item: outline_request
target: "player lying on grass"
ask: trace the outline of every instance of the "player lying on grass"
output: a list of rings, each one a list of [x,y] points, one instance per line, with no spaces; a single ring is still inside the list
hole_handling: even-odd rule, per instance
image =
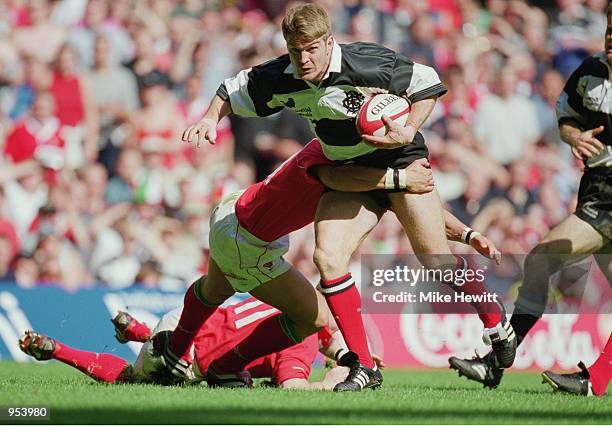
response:
[[[581,179],[576,211],[552,229],[531,251],[525,260],[524,277],[510,322],[517,335],[517,345],[521,344],[529,332],[541,317],[547,307],[550,278],[565,267],[595,253],[595,259],[608,281],[612,283],[610,256],[612,252],[612,112],[610,99],[612,80],[612,75],[609,71],[612,66],[612,2],[607,6],[607,28],[605,38],[605,50],[587,58],[570,76],[557,102],[557,114],[561,139],[572,148],[573,155],[586,165]],[[566,383],[574,381],[577,393],[586,394],[584,383],[588,379],[595,395],[600,395],[604,393],[612,374],[609,341],[602,355],[603,362],[598,361],[587,370],[563,377],[550,372],[544,373],[544,380],[552,384],[554,377]],[[494,389],[501,381],[503,376],[503,367],[494,354],[490,353],[481,358],[477,356],[472,359],[449,358],[449,364],[461,374]],[[560,384],[559,388],[571,388]]]
[[[177,325],[180,309],[176,309],[164,315],[153,331],[127,313],[121,311],[113,320],[116,339],[122,343],[130,341],[144,343],[134,364],[112,354],[90,352],[72,348],[50,337],[28,330],[19,341],[20,350],[38,360],[55,359],[73,367],[98,381],[110,383],[150,383],[163,385],[206,381],[210,386],[231,387],[251,386],[253,378],[270,378],[273,384],[285,389],[330,389],[346,378],[349,369],[345,367],[336,367],[326,372],[324,379],[319,382],[308,382],[312,364],[318,351],[330,358],[349,362],[351,355],[345,348],[339,331],[324,327],[321,331],[286,349],[260,358],[246,365],[244,369],[240,366],[229,374],[216,374],[210,367],[211,362],[230,348],[235,347],[263,321],[281,315],[278,310],[253,298],[249,298],[241,303],[217,310],[198,332],[190,354],[193,360],[188,374],[183,381],[178,380],[166,381],[168,376],[156,374],[155,362],[159,359],[154,353],[151,336],[161,331],[172,329]],[[265,340],[259,343],[265,347],[269,342]]]
[[[325,185],[342,190],[366,190],[384,186],[386,170],[352,166],[336,166],[323,155],[319,141],[313,140],[301,151],[288,160],[265,180],[250,187],[244,192],[231,195],[221,202],[211,217],[210,238],[210,258],[207,280],[197,280],[187,291],[179,324],[171,334],[161,333],[156,341],[166,369],[173,374],[181,376],[190,364],[185,360],[196,333],[222,303],[236,292],[247,292],[282,311],[283,315],[263,321],[234,349],[215,360],[213,369],[221,374],[228,372],[228,366],[244,365],[270,352],[278,352],[297,343],[328,323],[326,301],[299,272],[286,262],[282,256],[288,249],[288,234],[312,222],[322,193],[326,191]],[[431,191],[433,184],[426,160],[418,160],[405,169],[409,178],[406,189],[417,192]],[[484,237],[472,238],[471,245],[487,257],[495,257],[499,254],[494,245]],[[464,225],[449,214],[449,236],[454,237],[461,236]],[[354,194],[361,202],[368,194]],[[262,340],[268,340],[273,347],[260,345]]]
[[[447,91],[434,69],[415,63],[387,48],[371,43],[337,44],[332,34],[329,16],[323,8],[314,4],[302,4],[289,9],[281,23],[288,53],[249,69],[244,70],[221,84],[204,117],[184,132],[182,140],[215,143],[217,123],[230,112],[242,116],[269,116],[287,107],[306,119],[322,144],[325,155],[332,160],[388,169],[391,173],[390,185],[401,180],[406,167],[414,162],[427,158],[428,152],[423,136],[418,130],[433,110],[436,99]],[[370,355],[360,312],[360,296],[348,269],[348,260],[376,221],[372,215],[352,216],[361,206],[360,201],[349,205],[346,198],[332,196],[321,198],[321,206],[317,219],[315,260],[322,276],[321,285],[330,308],[350,348],[359,355],[361,363],[354,366],[347,382],[339,386],[338,390],[357,391],[365,387],[375,387],[383,380]],[[436,189],[425,193],[395,192],[385,197],[404,229],[419,260],[428,269],[452,274],[466,267],[464,259],[453,257],[445,235],[445,215]],[[412,107],[407,123],[397,123],[387,120],[387,134],[383,137],[360,135],[356,127],[355,118],[368,96],[382,91],[406,98]],[[484,333],[502,363],[512,365],[516,350],[516,340],[500,306],[476,306],[485,327]],[[482,294],[486,289],[482,283],[473,283],[461,291],[470,294]],[[185,345],[172,345],[179,354]],[[459,288],[450,281],[450,287]],[[333,220],[339,215],[343,220]]]

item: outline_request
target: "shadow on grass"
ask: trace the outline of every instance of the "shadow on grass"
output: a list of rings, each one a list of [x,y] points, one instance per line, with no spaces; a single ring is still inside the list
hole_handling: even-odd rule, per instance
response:
[[[512,412],[504,409],[489,409],[467,408],[463,410],[453,409],[421,409],[412,407],[391,409],[387,408],[363,408],[356,410],[339,408],[332,411],[326,408],[300,409],[285,409],[279,408],[255,411],[251,408],[239,409],[205,408],[207,407],[188,409],[155,409],[136,411],[117,409],[110,410],[78,409],[56,409],[52,411],[51,423],[67,423],[98,424],[104,423],[147,424],[282,424],[336,424],[347,423],[351,424],[362,423],[378,424],[397,423],[469,423],[492,424],[515,423],[607,423],[610,419],[610,413],[573,413],[554,411],[549,412],[522,410],[518,409]]]

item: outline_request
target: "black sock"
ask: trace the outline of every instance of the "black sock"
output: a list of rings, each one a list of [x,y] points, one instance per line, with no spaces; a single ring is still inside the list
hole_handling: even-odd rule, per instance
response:
[[[514,330],[517,340],[517,345],[520,345],[524,338],[527,334],[540,318],[526,313],[515,310],[510,320],[510,324]]]
[[[515,303],[513,314],[511,318],[510,323],[514,331],[517,338],[517,345],[521,344],[527,334],[535,324],[542,316],[546,308],[547,302],[547,287],[540,289],[534,290],[521,286],[518,292],[518,297]]]

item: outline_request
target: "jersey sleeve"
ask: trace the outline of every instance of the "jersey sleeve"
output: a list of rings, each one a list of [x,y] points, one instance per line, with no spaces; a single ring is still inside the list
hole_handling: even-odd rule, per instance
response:
[[[289,63],[288,55],[285,55],[280,57],[248,69],[242,70],[235,76],[224,81],[217,91],[217,95],[223,99],[229,101],[233,112],[237,115],[248,117],[265,117],[276,113],[282,110],[283,106],[271,106],[270,102],[278,88],[279,81],[285,78],[284,71],[287,67]]]
[[[280,352],[278,354],[274,368],[274,378],[277,386],[288,380],[293,379],[303,379],[308,380],[311,371],[311,367],[318,351],[318,340],[316,334],[308,337],[302,342]]]
[[[436,71],[431,67],[413,62],[402,55],[397,54],[396,61],[393,70],[390,83],[389,91],[406,97],[412,103],[425,99],[439,97],[446,93],[447,89],[441,81]]]
[[[309,173],[311,168],[315,166],[322,165],[332,165],[335,163],[333,161],[328,159],[324,154],[320,142],[316,139],[314,139],[306,145],[298,157],[298,166],[304,169]]]
[[[556,111],[558,123],[562,125],[564,121],[573,120],[585,126],[585,117],[587,111],[583,103],[583,99],[586,83],[586,79],[581,78],[587,74],[589,66],[588,59],[572,73],[558,99],[556,105]]]

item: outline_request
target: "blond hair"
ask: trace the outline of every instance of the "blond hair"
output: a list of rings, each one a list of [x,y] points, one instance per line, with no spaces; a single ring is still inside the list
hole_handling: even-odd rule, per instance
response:
[[[282,22],[282,32],[286,41],[309,42],[324,36],[331,35],[331,24],[329,16],[323,8],[315,4],[298,4],[288,9]]]

